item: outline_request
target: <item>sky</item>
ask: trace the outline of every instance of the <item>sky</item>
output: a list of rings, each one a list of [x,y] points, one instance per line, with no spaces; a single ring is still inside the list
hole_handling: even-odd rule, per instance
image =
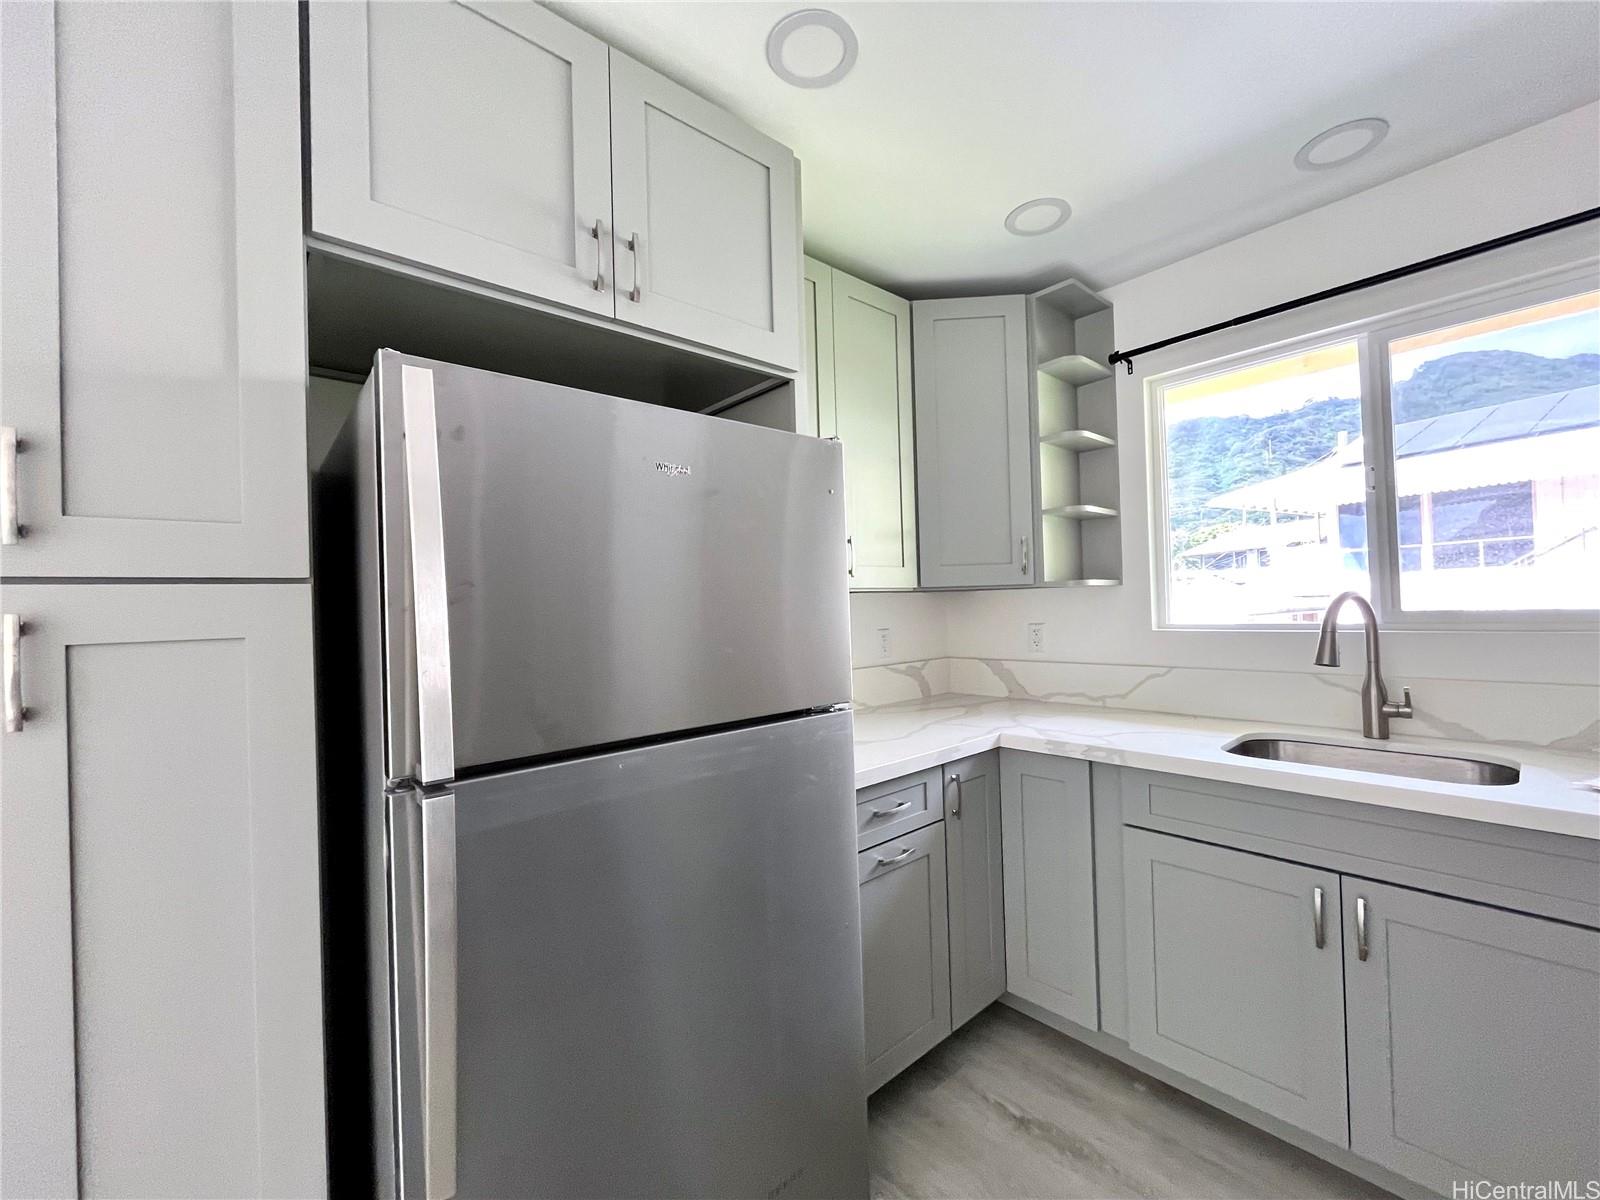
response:
[[[1331,397],[1358,398],[1361,392],[1356,342],[1346,341],[1197,380],[1168,390],[1165,395],[1167,426],[1202,417],[1229,416],[1263,417]],[[1551,358],[1563,358],[1582,353],[1600,353],[1600,296],[1592,293],[1513,313],[1503,313],[1465,325],[1440,329],[1398,341],[1390,363],[1393,382],[1405,382],[1426,362],[1457,353],[1495,349],[1520,351]],[[1529,320],[1543,312],[1554,313],[1545,319]]]

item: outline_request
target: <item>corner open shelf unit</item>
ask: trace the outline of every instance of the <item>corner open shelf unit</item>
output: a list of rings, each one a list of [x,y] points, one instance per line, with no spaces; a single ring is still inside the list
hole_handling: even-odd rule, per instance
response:
[[[1037,488],[1036,541],[1042,552],[1040,584],[1077,587],[1113,586],[1122,582],[1121,541],[1118,514],[1117,410],[1114,376],[1107,360],[1115,345],[1111,304],[1078,281],[1070,279],[1029,296],[1030,349],[1035,410]]]

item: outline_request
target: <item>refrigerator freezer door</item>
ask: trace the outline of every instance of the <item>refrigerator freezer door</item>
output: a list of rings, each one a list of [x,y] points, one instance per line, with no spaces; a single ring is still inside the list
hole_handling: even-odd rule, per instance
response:
[[[867,1188],[862,991],[853,816],[851,717],[841,711],[469,780],[454,787],[455,1194],[470,1197],[865,1197]],[[395,958],[401,1196],[427,1196],[426,963],[421,949]],[[418,903],[414,846],[397,843],[392,852],[396,930],[428,923],[427,902]],[[416,840],[422,823],[392,821],[392,837]]]
[[[378,401],[382,444],[387,605],[390,613],[412,613],[427,575],[413,581],[405,467],[429,459],[404,450],[406,419],[417,430],[419,380],[431,383],[448,618],[448,657],[456,771],[824,707],[850,699],[841,452],[837,443],[384,352],[379,357]],[[427,663],[429,647],[409,628],[390,640],[391,779],[416,775],[416,662]]]

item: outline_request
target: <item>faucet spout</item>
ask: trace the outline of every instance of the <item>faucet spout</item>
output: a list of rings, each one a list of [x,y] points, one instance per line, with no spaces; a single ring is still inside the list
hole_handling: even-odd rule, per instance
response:
[[[1316,666],[1337,667],[1340,663],[1338,640],[1338,614],[1346,602],[1355,603],[1362,617],[1365,650],[1366,672],[1362,686],[1363,735],[1368,738],[1388,739],[1390,719],[1413,717],[1410,688],[1403,689],[1403,703],[1389,702],[1381,671],[1379,632],[1374,611],[1369,602],[1357,592],[1347,590],[1332,600],[1323,618],[1314,659]]]

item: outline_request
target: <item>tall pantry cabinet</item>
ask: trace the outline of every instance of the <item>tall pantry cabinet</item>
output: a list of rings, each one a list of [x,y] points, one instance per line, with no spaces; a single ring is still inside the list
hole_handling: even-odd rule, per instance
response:
[[[28,0],[0,5],[4,127],[0,415],[0,560],[5,714],[0,802],[0,1003],[4,1004],[0,1190],[6,1196],[320,1194],[325,1192],[316,795],[305,450],[305,350],[297,7],[291,2],[77,4]]]

